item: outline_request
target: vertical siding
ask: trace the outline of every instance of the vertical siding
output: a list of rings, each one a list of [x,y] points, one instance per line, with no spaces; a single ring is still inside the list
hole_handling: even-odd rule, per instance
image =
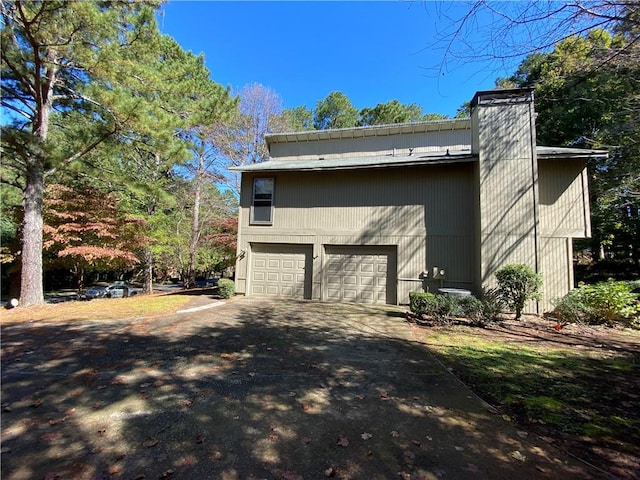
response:
[[[362,137],[342,139],[329,139],[306,142],[274,143],[270,145],[270,155],[273,160],[283,161],[290,160],[316,159],[320,157],[328,158],[345,157],[360,157],[364,155],[383,155],[390,154],[395,148],[398,154],[406,154],[411,147],[415,154],[436,151],[469,149],[471,142],[471,132],[469,128],[461,129],[387,135]]]
[[[538,175],[535,148],[535,129],[532,103],[499,103],[492,105],[478,105],[474,111],[473,124],[478,126],[478,136],[473,140],[479,156],[478,178],[479,188],[479,212],[480,224],[477,233],[477,247],[480,264],[478,284],[490,286],[494,284],[494,274],[500,267],[510,263],[526,263],[536,271],[540,268],[538,251],[539,231],[537,196]]]
[[[568,159],[561,160],[547,160],[539,162],[539,185],[541,224],[542,235],[562,237],[585,238],[589,236],[589,208],[587,192],[583,184],[587,177],[584,160]]]
[[[553,309],[553,301],[567,294],[572,287],[572,246],[571,239],[567,238],[563,238],[541,237],[541,273],[543,277],[544,286],[542,307],[543,311],[549,311]]]
[[[419,274],[436,266],[447,270],[447,286],[470,286],[473,282],[474,249],[473,244],[474,218],[473,163],[454,165],[325,172],[275,173],[274,221],[272,226],[253,226],[249,224],[250,188],[253,176],[245,174],[241,204],[240,251],[252,242],[267,243],[314,243],[314,261],[313,298],[319,298],[322,279],[315,274],[322,266],[320,256],[323,245],[373,245],[397,247],[397,293],[399,303],[407,303],[409,291],[420,289]],[[245,259],[238,263],[239,290],[247,273]]]

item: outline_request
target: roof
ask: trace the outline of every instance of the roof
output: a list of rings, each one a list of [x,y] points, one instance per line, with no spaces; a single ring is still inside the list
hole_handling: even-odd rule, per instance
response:
[[[421,133],[434,131],[455,130],[465,130],[470,129],[470,118],[458,119],[435,120],[420,122],[382,125],[337,129],[317,130],[268,134],[265,138],[268,144],[288,142],[302,142],[333,139],[356,138],[376,136],[383,136],[412,133]]]
[[[604,150],[588,149],[563,147],[559,147],[537,146],[536,149],[538,158],[544,159],[551,158],[582,158],[586,159],[591,158],[606,158],[608,155],[608,151]]]
[[[231,170],[245,172],[309,171],[334,170],[392,167],[463,162],[473,161],[478,157],[472,154],[469,149],[448,154],[440,152],[410,155],[391,155],[352,157],[344,157],[327,159],[299,160],[271,160],[267,162],[231,168]]]
[[[408,166],[444,164],[476,161],[478,157],[469,150],[458,150],[456,151],[438,152],[410,155],[386,155],[304,160],[270,160],[266,162],[236,167],[232,167],[231,170],[243,172],[265,172],[343,170]],[[606,157],[608,152],[601,150],[593,150],[573,148],[537,146],[538,159],[558,159],[577,158],[581,159]]]

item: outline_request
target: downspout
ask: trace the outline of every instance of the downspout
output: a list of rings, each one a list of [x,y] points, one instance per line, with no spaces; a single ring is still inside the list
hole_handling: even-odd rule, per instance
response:
[[[536,138],[535,119],[534,94],[532,90],[530,94],[529,111],[531,147],[531,168],[533,201],[534,231],[534,271],[539,274],[540,272],[540,262],[539,257],[540,253],[539,246],[539,211],[537,175],[538,166],[537,162]],[[536,313],[540,314],[540,301],[536,300]]]

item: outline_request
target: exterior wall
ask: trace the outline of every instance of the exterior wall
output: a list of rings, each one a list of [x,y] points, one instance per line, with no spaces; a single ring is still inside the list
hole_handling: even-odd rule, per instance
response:
[[[411,147],[414,153],[471,149],[479,160],[464,163],[368,169],[255,173],[243,172],[236,274],[236,288],[239,293],[249,292],[248,276],[253,244],[277,244],[308,245],[312,251],[311,298],[323,300],[326,280],[325,266],[327,246],[378,246],[396,252],[394,276],[398,303],[408,303],[408,292],[426,287],[432,291],[442,286],[466,288],[480,294],[484,286],[494,286],[495,271],[508,263],[525,263],[544,275],[543,301],[526,306],[528,312],[538,312],[552,308],[551,301],[567,293],[573,287],[572,238],[584,238],[590,235],[588,188],[584,159],[537,159],[535,143],[535,117],[532,92],[524,90],[479,92],[474,99],[471,120],[362,129],[275,135],[270,140],[272,163],[300,160],[315,160],[374,155],[406,155]],[[253,179],[258,176],[275,178],[273,225],[251,225],[249,221]],[[431,278],[434,266],[446,271],[443,281]],[[422,278],[422,272],[429,272],[426,282]]]
[[[322,273],[325,245],[364,245],[395,246],[397,250],[397,303],[408,303],[408,292],[422,289],[421,273],[437,266],[446,272],[444,282],[445,286],[471,288],[474,280],[474,214],[473,163],[453,164],[418,167],[322,172],[282,172],[267,176],[275,177],[274,210],[273,226],[249,225],[252,182],[255,175],[243,173],[238,249],[246,254],[240,256],[236,269],[237,289],[239,293],[247,292],[247,277],[252,243],[313,244],[313,276],[312,299],[322,299]],[[439,282],[429,285],[433,288],[441,286]]]
[[[543,290],[543,298],[541,302],[541,307],[542,311],[548,311],[554,308],[553,301],[567,294],[573,287],[574,280],[573,275],[573,263],[572,242],[571,238],[551,237],[541,236],[541,264],[540,271],[543,276],[544,283]]]
[[[316,159],[320,158],[357,157],[365,155],[380,155],[391,154],[395,148],[397,153],[407,154],[410,148],[414,149],[414,154],[438,151],[470,149],[471,135],[468,122],[457,122],[454,130],[450,127],[439,131],[361,137],[344,139],[340,138],[286,143],[270,143],[270,156],[275,161]]]
[[[532,94],[528,93],[517,97],[501,97],[490,94],[485,96],[479,95],[477,104],[474,109],[472,123],[478,126],[472,143],[478,154],[479,227],[476,232],[477,240],[478,275],[476,288],[494,285],[496,271],[505,264],[524,263],[529,265],[536,271],[540,271],[539,258],[538,173],[535,145],[535,127]]]
[[[564,159],[562,160],[549,160],[539,161],[539,185],[541,234],[550,237],[561,237],[586,238],[590,236],[590,216],[586,166],[584,160],[576,159]]]

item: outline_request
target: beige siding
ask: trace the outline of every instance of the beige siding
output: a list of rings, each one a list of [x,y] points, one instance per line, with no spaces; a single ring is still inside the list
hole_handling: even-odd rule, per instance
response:
[[[447,286],[469,286],[473,284],[473,256],[474,208],[473,163],[457,165],[401,168],[331,172],[275,173],[274,221],[272,226],[253,226],[249,224],[249,213],[252,175],[244,174],[241,204],[239,250],[250,249],[250,243],[313,243],[313,298],[320,299],[322,295],[322,251],[326,245],[365,245],[392,246],[397,248],[397,265],[395,275],[397,282],[397,298],[400,303],[408,303],[408,292],[422,288],[419,275],[435,266],[445,269]],[[240,293],[246,292],[247,261],[241,257],[237,266],[237,288]]]
[[[548,160],[539,162],[539,183],[541,230],[543,236],[585,238],[590,236],[590,227],[587,180],[587,174],[584,160],[568,159],[561,160]]]
[[[570,238],[559,238],[541,237],[541,272],[544,284],[543,299],[541,307],[543,311],[549,311],[553,309],[553,300],[560,298],[568,293],[573,287],[572,246],[572,242]]]
[[[398,154],[405,154],[413,147],[414,154],[437,151],[470,149],[471,135],[469,128],[452,130],[372,137],[343,139],[330,139],[311,142],[275,143],[270,145],[270,155],[273,160],[298,160],[323,158],[350,157],[391,154],[395,148]]]
[[[480,202],[479,209],[480,226],[477,232],[477,244],[479,264],[477,286],[493,286],[495,271],[508,263],[525,263],[531,266],[535,271],[539,271],[539,227],[537,199],[537,187],[538,177],[535,147],[535,126],[533,116],[533,105],[529,103],[513,103],[499,102],[476,106],[473,123],[478,126],[478,135],[474,143],[479,155],[478,177]]]

